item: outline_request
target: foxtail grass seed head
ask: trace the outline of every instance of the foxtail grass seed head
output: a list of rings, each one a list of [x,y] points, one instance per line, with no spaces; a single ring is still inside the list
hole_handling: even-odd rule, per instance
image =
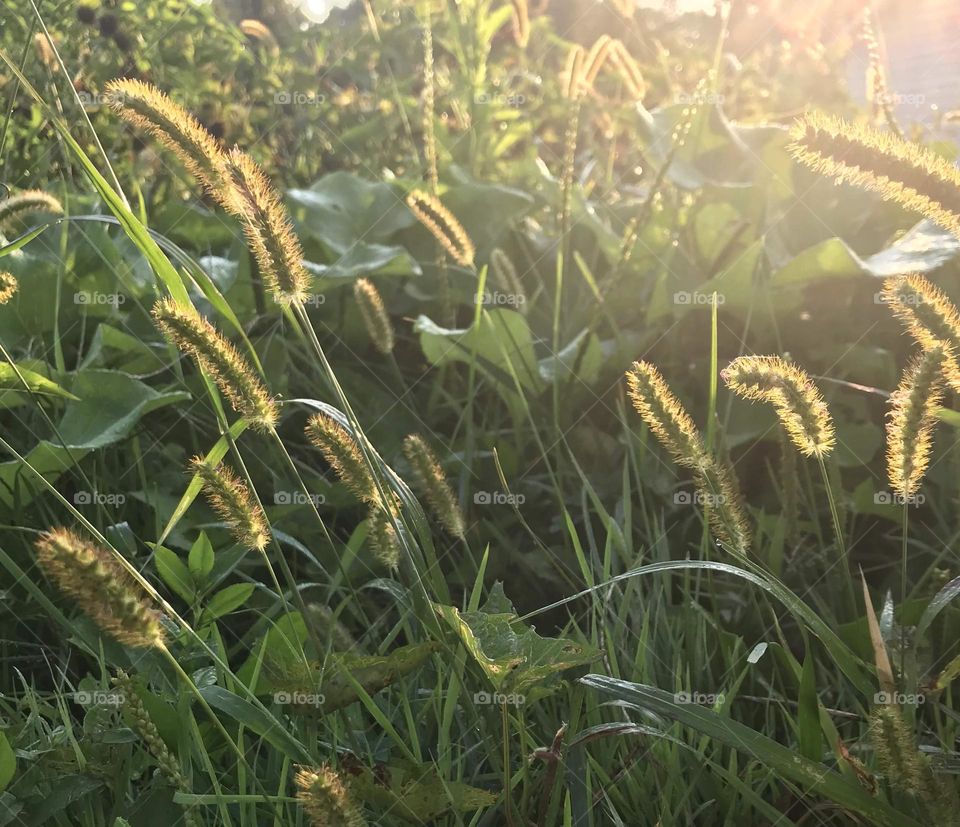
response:
[[[636,101],[642,100],[646,92],[646,84],[639,64],[633,57],[623,42],[615,39],[609,56],[609,60],[616,72],[623,82],[632,99]]]
[[[135,79],[117,79],[109,82],[105,87],[109,104],[116,113],[131,125],[148,133],[177,156],[186,168],[212,196],[220,194],[226,185],[224,175],[226,159],[222,144],[186,110],[155,86]]]
[[[230,528],[237,541],[248,549],[262,551],[269,541],[269,536],[266,519],[261,508],[245,483],[223,464],[212,467],[199,456],[193,458],[190,463],[190,470],[202,479],[204,491],[212,508]]]
[[[887,427],[887,462],[890,485],[895,493],[906,499],[916,494],[929,463],[934,431],[936,427],[938,410],[943,400],[943,367],[944,352],[942,348],[934,348],[917,357],[906,370],[898,387],[891,396]]]
[[[295,777],[298,800],[310,820],[311,827],[365,827],[367,823],[360,809],[351,799],[346,786],[336,772],[330,766],[325,765],[318,768],[300,768]]]
[[[925,756],[919,751],[914,735],[897,705],[883,704],[875,707],[870,714],[870,738],[882,773],[893,787],[914,795],[920,795],[925,785],[925,777],[928,771]]]
[[[944,352],[944,373],[953,390],[960,390],[960,316],[956,307],[945,294],[924,277],[916,274],[886,280],[882,292],[883,300],[890,306],[894,314],[902,321],[913,338],[926,350],[941,348]]]
[[[41,567],[63,592],[75,600],[82,610],[107,634],[125,645],[141,648],[163,647],[164,637],[157,613],[148,605],[141,588],[107,550],[84,540],[68,529],[60,528],[45,532],[35,545],[37,558]]]
[[[58,69],[58,63],[56,53],[50,40],[46,34],[42,32],[37,32],[34,36],[34,47],[38,57],[48,70],[54,71]]]
[[[367,503],[373,505],[379,502],[378,489],[373,475],[359,447],[353,438],[340,424],[330,417],[322,414],[316,414],[309,419],[306,428],[306,436],[312,444],[319,449],[328,463],[334,470],[338,477],[355,496]]]
[[[516,43],[520,48],[524,48],[528,45],[531,31],[530,26],[530,18],[527,0],[512,0],[512,25],[513,37]]]
[[[574,44],[568,52],[564,69],[560,78],[563,95],[567,100],[576,100],[582,96],[584,89],[583,78],[584,64],[586,57],[586,52],[580,44]]]
[[[513,297],[515,305],[522,313],[526,313],[526,295],[516,268],[509,256],[500,248],[494,248],[490,255],[490,270],[495,285]]]
[[[584,63],[581,81],[585,90],[591,88],[610,57],[614,48],[615,40],[608,35],[602,34],[594,43],[586,57]]]
[[[373,283],[369,279],[361,278],[356,281],[354,287],[354,295],[369,337],[378,351],[385,355],[391,353],[394,347],[394,329],[385,308],[381,295]]]
[[[695,470],[695,481],[702,501],[706,506],[708,522],[715,537],[729,550],[744,557],[751,549],[751,535],[744,512],[740,491],[733,470],[726,464],[711,458]]]
[[[0,230],[6,230],[19,218],[29,213],[38,212],[60,215],[64,212],[62,205],[57,198],[41,190],[24,190],[0,201]]]
[[[368,520],[370,544],[377,559],[386,567],[392,570],[398,568],[401,555],[401,546],[397,532],[389,513],[377,506],[371,509]]]
[[[4,271],[0,271],[0,305],[6,304],[16,293],[18,289],[18,283],[15,277],[11,274]]]
[[[410,465],[419,486],[424,492],[432,511],[444,527],[452,535],[462,539],[465,535],[465,524],[458,502],[437,458],[420,434],[411,434],[405,438],[403,446],[404,454]]]
[[[886,200],[897,202],[907,209],[927,217],[960,237],[960,172],[952,164],[925,148],[874,128],[851,124],[833,116],[813,112],[801,118],[794,127],[789,148],[795,158],[819,173],[876,193]]]
[[[303,264],[304,254],[288,212],[280,196],[261,169],[249,155],[235,148],[228,154],[227,171],[230,182],[218,198],[227,210],[239,216],[247,239],[264,281],[278,303],[284,304],[301,303],[306,299],[311,277]]]
[[[804,372],[776,356],[744,356],[736,359],[720,374],[729,388],[739,395],[751,401],[764,401],[772,404],[782,425],[799,451],[806,456],[822,457],[830,453],[835,443],[834,425],[825,401],[809,376]]]
[[[701,437],[693,421],[668,386],[656,367],[646,362],[635,362],[627,376],[630,396],[638,413],[648,427],[671,454],[676,462],[682,466],[697,469],[709,461]]]
[[[475,256],[475,247],[466,230],[449,210],[436,198],[423,190],[414,190],[407,195],[408,206],[420,222],[434,237],[455,262],[465,267],[472,267]]]
[[[256,376],[247,361],[233,345],[204,318],[192,308],[179,305],[167,298],[157,303],[153,310],[154,317],[163,334],[181,350],[191,355],[206,372],[210,374],[235,411],[248,420],[257,429],[267,431],[273,428],[278,416],[276,403]]]

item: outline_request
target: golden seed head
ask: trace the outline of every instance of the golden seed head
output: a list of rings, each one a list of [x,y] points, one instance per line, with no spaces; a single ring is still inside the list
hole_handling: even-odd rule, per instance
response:
[[[916,494],[929,463],[933,437],[944,392],[943,372],[944,350],[938,347],[925,352],[913,360],[904,373],[898,386],[891,396],[887,427],[887,457],[888,475],[892,491],[904,498],[909,498]]]
[[[432,511],[444,527],[452,535],[462,539],[465,535],[465,526],[464,519],[455,495],[434,453],[420,434],[411,434],[404,439],[403,451],[410,465],[418,485],[424,492]]]
[[[298,800],[309,818],[312,827],[365,827],[367,822],[359,808],[351,800],[346,786],[336,772],[330,766],[325,765],[318,768],[300,767],[295,777]]]
[[[594,43],[584,61],[580,82],[583,91],[592,87],[611,55],[616,41],[609,35],[603,33]]]
[[[226,185],[224,175],[226,159],[221,143],[186,110],[155,86],[135,79],[117,79],[109,82],[105,88],[111,108],[121,117],[133,126],[146,131],[177,156],[186,168],[211,195],[219,195]]]
[[[244,34],[257,40],[274,42],[275,38],[271,31],[262,21],[251,18],[247,18],[240,21],[239,28]]]
[[[54,71],[59,68],[56,53],[52,44],[45,33],[41,32],[37,32],[34,36],[34,46],[39,58],[48,70]]]
[[[526,295],[521,281],[515,266],[509,256],[500,248],[494,248],[490,254],[490,268],[494,283],[501,289],[514,297],[516,306],[522,313],[526,313]]]
[[[107,550],[85,541],[69,529],[59,528],[44,533],[35,545],[38,562],[48,577],[55,581],[59,589],[75,600],[80,607],[104,632],[125,645],[141,648],[163,647],[164,637],[157,613],[148,605],[141,588]]]
[[[573,100],[579,99],[584,92],[583,83],[583,70],[586,54],[584,48],[579,44],[574,44],[568,52],[564,68],[560,78],[563,94],[566,99]]]
[[[960,352],[960,313],[947,296],[923,276],[914,274],[903,277],[889,279],[885,282],[882,292],[883,300],[890,306],[894,313],[905,325],[912,336],[925,350],[943,349],[943,369],[947,380],[953,389],[960,390],[960,364],[956,355]]]
[[[199,456],[190,460],[190,470],[201,478],[206,495],[212,508],[228,525],[237,541],[242,545],[253,550],[262,551],[270,540],[265,516],[260,506],[245,483],[223,464],[212,467]]]
[[[736,359],[720,374],[729,388],[739,395],[751,401],[763,401],[773,404],[782,425],[799,451],[806,456],[823,457],[831,451],[835,442],[834,426],[828,408],[819,391],[806,373],[776,356],[744,356]]]
[[[398,568],[401,555],[401,548],[397,532],[388,512],[378,506],[371,509],[368,519],[370,543],[376,557],[383,565],[391,569]]]
[[[373,505],[379,503],[378,489],[373,474],[366,462],[363,454],[353,437],[337,422],[331,417],[321,414],[316,414],[309,419],[306,428],[306,434],[310,442],[320,450],[339,478],[353,494],[363,501]]]
[[[286,305],[304,302],[310,283],[310,276],[303,263],[304,256],[301,244],[294,230],[290,216],[280,196],[260,167],[250,156],[235,147],[227,156],[227,173],[230,184],[219,197],[222,205],[241,219],[245,234],[264,281],[278,303]]]
[[[795,158],[819,173],[876,193],[886,200],[898,202],[907,209],[924,215],[960,237],[960,172],[952,164],[925,148],[874,128],[848,123],[836,117],[818,113],[811,113],[798,120],[794,127],[789,148]]]
[[[475,256],[475,247],[465,229],[453,215],[436,197],[422,190],[414,190],[407,195],[408,206],[423,226],[429,231],[455,262],[465,267],[472,266]]]
[[[623,42],[615,39],[609,56],[609,60],[617,73],[624,83],[629,93],[634,100],[638,101],[642,100],[646,92],[646,83],[640,65],[633,57]]]
[[[61,203],[57,198],[41,190],[32,189],[19,192],[0,201],[0,230],[9,228],[18,217],[33,212],[42,212],[57,215],[62,215],[64,211]]]
[[[527,0],[512,0],[512,26],[514,41],[522,48],[526,48],[529,42],[530,34],[530,21],[529,10]]]
[[[646,362],[635,362],[627,376],[630,396],[636,410],[648,427],[679,464],[686,467],[697,468],[709,460],[700,435],[693,421],[668,386],[656,367]]]
[[[6,304],[14,296],[18,289],[18,283],[15,277],[8,272],[0,271],[0,305]]]
[[[267,431],[273,428],[278,417],[276,403],[240,352],[204,318],[191,307],[180,305],[169,299],[158,301],[153,310],[153,316],[164,335],[181,350],[192,356],[204,371],[209,373],[234,410],[247,419],[259,430]]]
[[[750,550],[752,543],[750,530],[745,517],[742,499],[735,475],[730,467],[726,464],[711,458],[696,469],[695,479],[702,501],[706,505],[708,521],[715,537],[730,550],[744,557]]]
[[[369,337],[377,349],[384,355],[391,353],[394,347],[394,330],[380,294],[374,284],[369,279],[361,278],[354,283],[354,295]]]

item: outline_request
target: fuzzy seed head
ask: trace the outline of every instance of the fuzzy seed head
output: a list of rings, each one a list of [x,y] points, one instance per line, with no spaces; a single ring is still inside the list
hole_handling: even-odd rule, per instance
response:
[[[609,60],[617,74],[623,81],[628,92],[634,100],[638,101],[642,100],[646,92],[646,84],[639,64],[633,57],[623,42],[615,39],[609,56]]]
[[[15,277],[8,272],[0,271],[0,305],[6,304],[16,293],[18,289],[18,283]]]
[[[912,497],[919,487],[929,462],[934,431],[936,427],[938,410],[943,400],[943,369],[944,351],[940,348],[934,348],[917,357],[906,370],[898,387],[891,396],[887,427],[887,458],[888,474],[892,490],[904,498]]]
[[[421,435],[412,433],[404,440],[403,451],[410,465],[418,485],[424,492],[431,509],[443,526],[452,535],[462,539],[465,535],[465,524],[458,502],[437,458]]]
[[[373,475],[366,462],[363,454],[353,437],[336,420],[322,414],[316,414],[309,419],[306,428],[306,436],[312,444],[319,449],[328,463],[334,470],[339,478],[356,497],[369,504],[374,505],[379,503],[378,489]]]
[[[564,69],[561,74],[560,78],[563,95],[567,100],[575,100],[581,97],[584,90],[583,75],[586,52],[580,44],[574,44],[568,52]]]
[[[61,203],[57,198],[41,190],[27,190],[0,200],[0,230],[6,230],[20,217],[28,213],[37,212],[49,213],[55,215],[62,215],[64,211]]]
[[[407,195],[408,206],[420,222],[434,237],[455,262],[465,267],[472,267],[475,256],[475,246],[463,226],[443,204],[434,196],[422,190],[414,190]]]
[[[309,818],[312,827],[364,827],[367,823],[361,811],[352,801],[345,785],[336,772],[330,766],[325,765],[318,768],[300,768],[295,778],[298,800]]]
[[[627,376],[630,396],[636,410],[646,424],[679,465],[695,469],[700,467],[709,460],[700,435],[693,421],[668,386],[656,367],[647,362],[635,362]]]
[[[141,588],[107,550],[86,541],[68,529],[59,528],[44,533],[35,545],[38,562],[48,577],[52,579],[62,591],[74,599],[83,611],[107,634],[125,645],[141,648],[163,647],[164,637],[157,614],[147,603]]]
[[[397,532],[388,512],[379,507],[373,507],[368,518],[370,543],[376,557],[383,565],[392,570],[397,569],[399,565],[401,554],[401,546]]]
[[[521,313],[526,313],[526,295],[516,268],[509,256],[500,248],[494,248],[490,255],[490,268],[494,283],[502,290],[516,298],[517,307]]]
[[[609,59],[614,48],[615,39],[604,33],[594,43],[584,61],[581,83],[584,91],[592,86]]]
[[[354,287],[354,295],[366,329],[370,338],[377,350],[386,355],[392,352],[394,345],[394,330],[380,294],[374,284],[369,279],[361,278],[356,281]]]
[[[520,48],[524,48],[528,45],[531,32],[529,10],[527,0],[512,0],[512,26],[513,36],[516,43]]]
[[[943,369],[947,380],[954,390],[960,390],[960,361],[957,356],[960,351],[960,313],[947,296],[923,276],[914,274],[886,280],[881,295],[893,312],[905,325],[912,337],[926,350],[941,349],[943,353]]]
[[[164,336],[180,349],[194,358],[203,370],[210,374],[220,390],[228,399],[233,409],[259,430],[268,431],[274,427],[278,416],[276,403],[240,352],[204,318],[191,307],[182,306],[168,299],[157,303],[153,310],[153,315]]]
[[[729,550],[744,557],[751,549],[751,535],[744,512],[741,495],[734,472],[728,465],[711,458],[696,470],[695,479],[702,502],[707,503],[707,518],[714,536]]]
[[[265,283],[277,302],[285,305],[301,303],[306,299],[311,277],[303,264],[304,254],[288,212],[279,195],[259,166],[249,155],[236,148],[231,150],[227,158],[227,173],[230,183],[219,198],[224,208],[241,218],[246,237]]]
[[[744,356],[734,360],[721,374],[728,387],[740,396],[752,401],[764,401],[772,404],[782,425],[799,451],[806,456],[824,457],[831,451],[835,442],[833,420],[819,391],[806,373],[776,356]]]
[[[237,542],[249,549],[262,551],[270,540],[265,516],[260,506],[245,483],[223,464],[212,467],[199,456],[193,458],[190,463],[190,471],[201,478],[204,490],[211,507],[229,526]]]
[[[795,158],[819,173],[879,194],[885,200],[897,202],[907,209],[926,216],[960,237],[960,172],[952,164],[925,148],[874,128],[848,123],[838,118],[820,113],[811,113],[800,119],[794,127],[789,148]]]
[[[226,159],[222,144],[187,111],[155,86],[135,79],[118,79],[109,82],[105,88],[111,108],[129,124],[148,133],[179,158],[185,167],[202,185],[206,191],[215,196],[222,193],[225,186],[225,173]]]

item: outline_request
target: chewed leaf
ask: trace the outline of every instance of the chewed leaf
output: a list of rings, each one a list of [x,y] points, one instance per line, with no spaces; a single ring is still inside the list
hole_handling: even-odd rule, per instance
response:
[[[545,680],[555,673],[592,662],[600,653],[591,647],[566,640],[540,637],[534,629],[523,624],[514,613],[459,612],[455,607],[434,605],[438,615],[451,626],[497,690],[508,690],[519,693]]]
[[[374,809],[389,813],[391,818],[395,817],[418,824],[429,823],[449,812],[468,812],[493,805],[497,800],[497,796],[487,791],[459,782],[442,780],[433,765],[404,762],[377,765],[373,768],[361,764],[351,756],[343,762],[343,769],[353,796]]]

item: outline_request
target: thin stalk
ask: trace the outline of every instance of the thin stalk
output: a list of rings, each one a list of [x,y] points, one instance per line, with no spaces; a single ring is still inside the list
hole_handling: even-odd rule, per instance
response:
[[[852,580],[850,574],[848,554],[836,501],[825,462],[822,456],[817,459],[818,461],[830,509],[836,542],[844,570],[844,579],[846,584],[851,608],[856,606]]]

